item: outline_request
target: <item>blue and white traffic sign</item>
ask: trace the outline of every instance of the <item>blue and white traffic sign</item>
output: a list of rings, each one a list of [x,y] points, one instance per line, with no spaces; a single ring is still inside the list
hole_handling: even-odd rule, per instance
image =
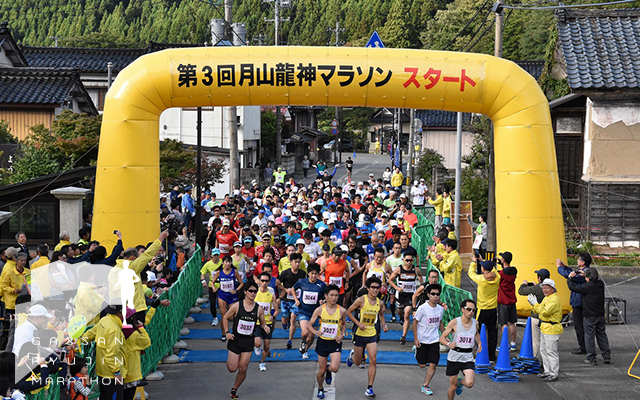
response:
[[[331,135],[335,135],[334,136],[338,134],[338,130],[334,128],[335,129],[332,129],[331,133],[333,134]]]
[[[377,31],[374,31],[370,38],[365,46],[365,47],[370,48],[383,48],[385,47]]]

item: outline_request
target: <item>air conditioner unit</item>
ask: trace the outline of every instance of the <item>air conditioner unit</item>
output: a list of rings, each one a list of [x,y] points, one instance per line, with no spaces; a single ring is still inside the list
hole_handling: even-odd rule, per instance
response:
[[[626,300],[620,298],[612,297],[605,297],[605,320],[606,324],[626,324]]]

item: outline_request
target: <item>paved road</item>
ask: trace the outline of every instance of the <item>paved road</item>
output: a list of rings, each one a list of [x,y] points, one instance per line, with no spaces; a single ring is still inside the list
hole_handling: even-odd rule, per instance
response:
[[[519,383],[494,383],[485,375],[477,375],[476,386],[464,392],[463,397],[479,399],[504,399],[511,398],[534,399],[640,399],[640,381],[627,377],[626,372],[636,352],[636,343],[640,343],[640,310],[632,300],[640,289],[640,279],[629,280],[625,278],[606,278],[613,296],[625,298],[628,302],[627,309],[629,325],[608,325],[607,329],[612,351],[612,365],[586,366],[582,364],[582,356],[571,355],[570,351],[576,347],[573,327],[567,327],[560,340],[561,366],[560,381],[553,383],[543,383],[533,375],[522,375]],[[158,369],[165,374],[165,380],[158,382],[151,382],[146,388],[151,398],[188,398],[194,400],[222,399],[226,397],[235,377],[226,371],[225,363],[181,363],[172,365],[160,365]],[[276,400],[287,399],[313,399],[315,395],[314,388],[317,362],[303,360],[299,362],[268,362],[268,371],[259,373],[257,363],[250,363],[248,378],[239,393],[242,399]],[[417,366],[380,365],[374,387],[378,398],[387,399],[419,399],[425,397],[418,391],[425,372]],[[366,371],[354,367],[348,368],[342,363],[335,384],[335,398],[364,399],[363,393],[366,388]],[[217,340],[188,340],[190,350],[225,350],[225,344]],[[439,367],[431,386],[438,398],[444,398],[448,382],[444,374],[444,367]],[[412,351],[409,345],[402,346],[395,342],[381,342],[380,351]],[[211,329],[210,323],[201,322],[187,326],[191,329]],[[285,349],[286,340],[273,340],[272,347],[276,349]],[[468,279],[463,279],[463,288],[475,292]],[[524,329],[519,326],[517,343],[520,343]],[[640,376],[640,365],[633,370]],[[397,323],[392,325],[391,329],[400,329]],[[345,344],[346,349],[351,348],[351,344]],[[300,343],[295,339],[294,346]]]
[[[626,299],[628,325],[607,325],[607,331],[612,351],[612,365],[585,366],[582,362],[584,357],[569,354],[577,346],[573,326],[566,328],[559,342],[561,359],[560,380],[554,383],[544,383],[532,375],[522,375],[519,383],[494,383],[485,375],[477,375],[476,386],[466,391],[459,397],[473,399],[538,399],[542,400],[561,399],[640,399],[640,380],[629,378],[626,373],[637,351],[640,340],[640,308],[635,301],[640,290],[640,280],[635,277],[605,278],[609,291],[606,295]],[[158,382],[150,382],[146,389],[152,399],[169,398],[188,398],[192,400],[226,399],[235,377],[228,372],[224,363],[180,363],[172,365],[160,365],[158,369],[165,374],[165,380]],[[314,399],[317,362],[300,360],[300,362],[268,362],[268,372],[259,372],[257,363],[250,363],[248,377],[239,392],[240,398],[262,400]],[[378,399],[420,399],[424,397],[419,390],[425,373],[418,366],[396,365],[379,365],[374,388]],[[348,369],[343,362],[328,399],[365,399],[366,371],[354,367]],[[354,180],[366,180],[370,171],[378,178],[389,163],[388,157],[376,155],[358,155],[355,161]],[[445,398],[448,383],[444,367],[439,367],[431,385],[437,399]],[[210,340],[188,340],[190,350],[224,350],[227,346],[218,339]],[[411,351],[410,344],[403,346],[396,342],[381,342],[380,351]],[[465,273],[462,282],[462,287],[475,295],[475,289]],[[187,326],[191,329],[212,329],[210,323],[200,322]],[[285,349],[286,340],[281,339],[272,341],[273,349]],[[344,181],[347,172],[342,169],[338,174],[340,183]],[[524,329],[519,326],[517,344],[521,342]],[[640,377],[640,364],[633,371]],[[391,324],[391,329],[401,329],[397,323]],[[346,342],[344,349],[351,349],[351,344]],[[300,343],[295,339],[294,347]]]
[[[354,159],[352,153],[342,153],[342,162],[333,180],[336,181],[341,185],[347,181],[347,172],[344,163],[350,155],[354,162],[352,180],[359,181],[368,180],[369,174],[373,173],[376,179],[381,178],[385,168],[391,166],[389,155],[362,154],[358,153]],[[301,182],[306,185],[312,182],[315,178],[310,170],[308,178],[304,179],[301,172],[295,174],[296,180]],[[330,166],[330,171],[332,171],[334,167]]]

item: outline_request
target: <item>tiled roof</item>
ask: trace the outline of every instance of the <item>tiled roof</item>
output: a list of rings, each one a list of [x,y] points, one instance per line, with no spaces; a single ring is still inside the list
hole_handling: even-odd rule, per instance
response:
[[[113,62],[113,70],[116,74],[139,57],[148,52],[147,49],[110,49],[88,48],[66,48],[44,47],[32,47],[22,46],[21,50],[30,67],[45,68],[73,68],[77,69],[81,72],[106,72],[108,62]]]
[[[116,73],[120,71],[130,64],[142,55],[172,48],[186,48],[203,46],[198,44],[164,43],[150,42],[147,48],[119,49],[121,48],[73,48],[51,47],[30,47],[26,46],[20,47],[30,67],[57,68],[75,68],[83,72],[106,73],[108,61],[113,64],[113,72]]]
[[[83,112],[98,114],[89,96],[81,82],[78,71],[71,69],[18,68],[0,68],[0,104],[20,104],[61,106],[71,98],[77,100]]]
[[[418,110],[416,113],[416,117],[422,120],[423,124],[427,129],[448,128],[455,128],[457,124],[457,113],[448,111],[436,110]],[[516,61],[514,62],[538,80],[544,67],[544,61]],[[463,113],[463,124],[468,124],[471,118],[471,114],[467,113]]]
[[[0,22],[0,46],[5,52],[7,56],[10,60],[14,67],[23,67],[27,66],[26,60],[20,51],[12,36],[7,22]]]
[[[558,23],[559,42],[563,53],[569,86],[573,90],[640,88],[640,10],[636,9],[566,11],[557,13]]]

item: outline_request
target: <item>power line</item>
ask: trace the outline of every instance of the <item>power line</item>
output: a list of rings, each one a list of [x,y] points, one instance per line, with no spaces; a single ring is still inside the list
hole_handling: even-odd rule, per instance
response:
[[[446,46],[444,46],[444,50],[449,50],[449,48],[455,41],[469,26],[486,6],[489,0],[485,0],[485,1],[482,5],[476,12],[462,29],[457,33],[455,37],[448,42]]]
[[[501,7],[505,9],[530,10],[552,10],[556,9],[577,8],[588,7],[603,6],[619,4],[635,2],[639,0],[619,0],[617,1],[601,3],[583,4],[567,5],[553,6],[535,7],[531,7],[524,5],[516,5],[512,6],[504,5]]]
[[[465,51],[470,45],[474,40],[480,31],[484,26],[489,16],[492,12],[493,11],[489,10],[484,19],[467,43],[460,51]],[[493,25],[495,23],[495,19],[482,33],[478,39],[474,44],[475,45],[486,33]]]

